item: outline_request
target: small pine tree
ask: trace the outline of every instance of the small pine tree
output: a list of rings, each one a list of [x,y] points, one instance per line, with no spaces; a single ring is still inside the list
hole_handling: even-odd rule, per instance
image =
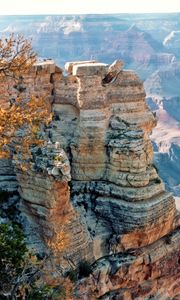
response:
[[[23,232],[19,226],[10,222],[6,224],[0,224],[0,294],[5,295],[11,294],[17,282],[16,283],[18,277],[22,272],[24,268],[25,264],[25,257],[27,253],[27,248],[25,243],[24,238]]]

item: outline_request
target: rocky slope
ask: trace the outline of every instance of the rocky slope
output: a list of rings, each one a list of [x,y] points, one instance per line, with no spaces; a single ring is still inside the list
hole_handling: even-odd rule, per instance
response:
[[[21,212],[29,244],[40,253],[52,249],[52,265],[48,266],[49,271],[54,270],[53,275],[49,272],[49,280],[58,280],[58,267],[75,266],[80,260],[85,259],[93,263],[93,271],[91,275],[77,284],[75,299],[143,299],[174,299],[180,295],[179,280],[180,276],[179,263],[179,215],[176,210],[175,202],[171,194],[166,191],[164,185],[153,164],[153,149],[150,141],[149,135],[156,124],[156,118],[145,103],[145,93],[142,82],[134,72],[122,69],[122,61],[117,61],[111,66],[93,61],[70,63],[66,65],[67,75],[51,61],[47,61],[34,66],[32,72],[25,78],[26,86],[25,96],[34,92],[38,95],[45,93],[49,97],[54,115],[53,121],[45,131],[45,143],[43,147],[33,148],[33,158],[28,171],[22,171],[17,160],[15,166],[21,200]],[[66,249],[62,251],[62,242],[66,245]]]

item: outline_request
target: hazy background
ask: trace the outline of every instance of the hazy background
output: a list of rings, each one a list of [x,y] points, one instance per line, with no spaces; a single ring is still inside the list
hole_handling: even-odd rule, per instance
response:
[[[27,37],[32,39],[33,46],[38,53],[42,60],[48,58],[54,59],[57,64],[62,67],[66,61],[95,59],[107,63],[111,63],[118,58],[124,60],[126,69],[134,69],[139,75],[144,82],[147,95],[147,103],[157,114],[159,119],[157,128],[153,132],[152,137],[155,153],[155,162],[159,169],[160,175],[164,180],[169,190],[173,192],[175,196],[180,197],[180,13],[157,14],[129,14],[100,14],[56,15],[36,15],[0,16],[0,35],[5,36],[12,32],[16,33],[21,32]]]

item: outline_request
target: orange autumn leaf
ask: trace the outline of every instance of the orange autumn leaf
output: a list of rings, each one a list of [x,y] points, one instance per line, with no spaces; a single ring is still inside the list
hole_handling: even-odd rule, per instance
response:
[[[6,101],[5,105],[0,107],[0,158],[9,156],[13,148],[17,152],[22,152],[24,159],[26,154],[30,156],[31,155],[29,150],[31,145],[38,145],[43,142],[40,138],[38,134],[40,131],[42,124],[47,124],[51,121],[52,117],[49,104],[44,97],[40,98],[31,95],[28,99],[24,99],[19,92],[13,102],[7,100]],[[23,76],[29,72],[36,60],[36,54],[33,50],[30,41],[26,39],[21,35],[10,34],[9,38],[0,39],[0,82],[6,82],[10,80],[16,84],[17,88],[19,83],[23,81]],[[7,95],[9,92],[7,89]],[[11,99],[9,94],[9,100]]]

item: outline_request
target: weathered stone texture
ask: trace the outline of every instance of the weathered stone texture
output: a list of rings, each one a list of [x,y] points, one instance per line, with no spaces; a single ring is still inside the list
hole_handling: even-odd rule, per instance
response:
[[[41,174],[36,174],[33,172],[29,172],[26,174],[18,172],[17,174],[17,178],[20,183],[20,195],[22,198],[21,207],[22,215],[24,218],[26,228],[30,235],[29,240],[30,247],[35,247],[41,252],[46,250],[48,244],[49,248],[54,244],[58,253],[55,259],[56,261],[58,255],[63,252],[61,246],[58,250],[58,240],[57,242],[58,233],[63,232],[63,234],[68,243],[68,249],[67,254],[69,259],[72,257],[75,262],[79,261],[83,257],[89,260],[92,260],[92,253],[89,249],[89,235],[85,227],[82,223],[78,214],[74,210],[70,203],[68,182],[59,181],[55,180],[53,176],[49,176]],[[39,240],[37,238],[34,244],[34,230],[38,230]]]
[[[88,201],[93,202],[94,221],[98,218],[98,222],[109,222],[109,230],[106,235],[107,238],[116,233],[120,242],[119,249],[125,249],[149,244],[166,234],[172,229],[175,212],[175,206],[173,198],[165,192],[164,185],[158,176],[153,166],[153,150],[148,135],[156,124],[156,120],[146,105],[144,99],[145,95],[142,83],[133,71],[119,71],[118,76],[112,84],[102,85],[102,81],[108,69],[100,64],[93,63],[83,64],[71,64],[71,72],[78,75],[74,79],[78,84],[75,96],[74,81],[69,86],[68,94],[72,90],[73,105],[77,107],[69,110],[68,116],[52,130],[52,139],[59,139],[63,142],[71,161],[72,189],[72,199],[80,212],[83,205],[89,206]],[[61,121],[62,118],[63,100],[55,97],[55,110]],[[61,91],[56,83],[56,95]],[[68,78],[61,78],[60,82],[67,82]],[[65,129],[69,127],[69,122],[74,132]],[[125,208],[121,203],[127,204],[127,214]],[[62,102],[58,110],[58,101]],[[89,229],[92,225],[87,221]],[[67,110],[66,102],[64,98],[64,104]],[[111,224],[116,224],[115,230]],[[80,195],[84,195],[83,202]],[[72,123],[75,118],[75,124]]]
[[[18,184],[17,182],[15,173],[13,168],[12,163],[10,159],[0,159],[0,190],[9,191],[9,192],[13,192],[17,190]]]
[[[92,275],[88,278],[81,281],[76,292],[76,299],[90,300],[103,299],[109,300],[113,299],[134,300],[145,300],[152,299],[156,300],[173,299],[179,299],[180,291],[180,279],[179,275],[180,269],[179,260],[180,232],[177,230],[171,234],[146,247],[144,247],[134,251],[124,252],[121,254],[116,254],[103,258],[102,258],[95,263]]]
[[[170,194],[166,192],[164,186],[153,165],[153,151],[149,136],[157,121],[145,103],[145,93],[141,80],[131,71],[119,71],[117,77],[111,84],[101,84],[108,70],[106,66],[94,64],[90,65],[78,64],[74,66],[71,62],[71,71],[78,88],[75,93],[74,83],[69,85],[69,91],[71,102],[75,108],[69,110],[68,118],[63,120],[61,133],[59,129],[52,130],[52,138],[62,140],[71,162],[71,169],[72,183],[71,198],[74,205],[84,221],[90,233],[93,247],[93,254],[96,259],[114,253],[125,253],[129,249],[138,249],[143,246],[151,245],[162,237],[167,235],[173,230],[179,226],[175,218],[176,212],[174,200]],[[178,277],[178,272],[173,275],[174,281],[169,279],[169,270],[164,276],[161,269],[158,285],[152,276],[149,291],[165,296],[165,287],[169,281],[169,288]],[[142,278],[142,290],[146,288],[146,279],[149,271],[138,266],[136,271]],[[134,299],[137,288],[138,277],[130,289],[124,299]],[[117,275],[117,282],[121,280],[124,284],[116,294],[120,296],[126,286],[124,276]],[[59,98],[55,96],[56,113],[61,117],[60,111],[63,106],[62,98],[58,109]],[[86,298],[87,286],[85,286],[82,299],[93,299],[94,291]],[[171,247],[171,251],[175,253],[177,258],[179,245],[176,239],[176,245]],[[104,284],[107,293],[113,290],[114,283],[109,287],[105,279]],[[163,252],[162,261],[168,264],[170,258]],[[98,284],[90,283],[93,287],[98,289],[101,281],[98,276]],[[73,131],[67,130],[65,135],[65,128],[69,128],[69,122]],[[161,259],[159,259],[157,270],[161,266]],[[56,84],[57,89],[55,95],[60,92]],[[131,277],[127,275],[128,280],[132,281]],[[67,82],[67,77],[61,80]],[[172,264],[177,264],[176,258]],[[103,272],[101,266],[98,272]],[[173,291],[169,294],[172,298]],[[136,299],[142,299],[138,295]],[[64,106],[68,102],[64,101]],[[134,289],[134,294],[130,292]],[[153,268],[156,269],[156,263]]]
[[[47,95],[51,101],[54,114],[53,121],[45,131],[46,142],[43,148],[33,150],[33,160],[30,170],[25,173],[20,171],[17,165],[17,178],[19,183],[22,200],[21,209],[25,220],[26,230],[30,235],[30,243],[36,245],[40,252],[47,248],[62,228],[64,217],[69,220],[62,229],[70,238],[66,251],[67,258],[76,265],[79,260],[86,259],[92,262],[98,260],[94,266],[93,276],[82,282],[77,289],[79,299],[96,299],[101,296],[105,299],[135,299],[144,300],[151,296],[155,299],[172,299],[179,294],[178,288],[179,266],[177,262],[179,253],[178,231],[179,221],[173,196],[165,191],[164,183],[159,177],[153,164],[153,151],[149,136],[156,123],[156,119],[145,103],[145,94],[142,82],[134,72],[122,70],[122,61],[117,61],[113,66],[93,62],[72,62],[66,65],[67,76],[51,62],[36,65],[30,74],[26,78],[26,94]],[[35,238],[35,231],[39,234]]]

